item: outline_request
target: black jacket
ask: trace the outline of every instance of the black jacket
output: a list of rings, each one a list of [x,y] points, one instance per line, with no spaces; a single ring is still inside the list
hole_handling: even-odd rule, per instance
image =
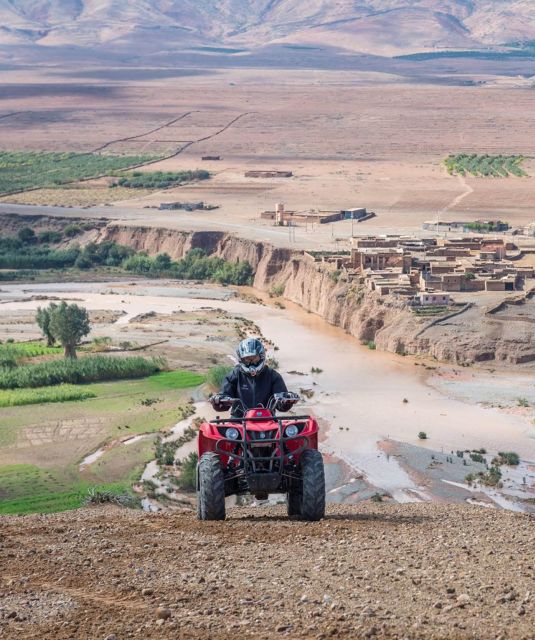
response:
[[[238,365],[226,376],[219,394],[241,399],[246,410],[257,406],[260,404],[265,407],[272,396],[276,393],[287,392],[287,388],[281,375],[276,371],[266,366],[259,375],[253,377],[246,374]],[[240,417],[242,413],[240,406],[234,405],[231,411],[232,415]]]

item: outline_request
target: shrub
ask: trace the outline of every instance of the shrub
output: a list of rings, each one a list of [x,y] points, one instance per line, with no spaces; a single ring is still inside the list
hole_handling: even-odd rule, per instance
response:
[[[283,295],[284,294],[285,286],[284,284],[279,284],[277,285],[273,285],[271,288],[269,292],[269,296],[272,297],[279,297]]]
[[[376,343],[373,341],[368,341],[365,343],[367,347],[371,350],[376,350]]]
[[[105,489],[100,489],[96,487],[92,487],[88,489],[86,497],[84,501],[85,505],[106,504],[113,504],[125,507],[134,508],[140,508],[141,506],[139,499],[127,493],[117,493],[113,491]]]
[[[181,489],[194,491],[196,488],[196,470],[198,459],[198,455],[196,452],[192,452],[179,464],[180,474],[178,478],[178,485]]]
[[[82,230],[78,225],[74,224],[70,224],[65,227],[64,232],[65,236],[69,237],[70,238],[74,237],[78,235],[82,232]]]
[[[18,231],[17,236],[18,240],[23,244],[34,244],[38,241],[34,231],[28,227],[24,227]]]
[[[473,452],[469,454],[472,461],[479,463],[485,463],[485,459],[480,453],[476,452]]]
[[[500,465],[516,466],[520,464],[520,459],[519,455],[515,452],[499,452],[497,457],[492,460],[493,464]]]
[[[529,403],[527,399],[523,398],[518,398],[517,401],[517,405],[520,407],[529,407]]]
[[[418,439],[423,440],[427,439],[428,437],[426,433],[427,432],[421,431],[418,434]]]
[[[101,352],[106,352],[110,350],[111,346],[111,342],[112,342],[110,337],[105,336],[103,337],[94,337],[90,345],[91,351],[98,353]]]
[[[219,365],[211,368],[208,372],[207,377],[207,381],[210,387],[214,390],[218,390],[220,389],[227,374],[232,371],[233,367],[224,365]]]

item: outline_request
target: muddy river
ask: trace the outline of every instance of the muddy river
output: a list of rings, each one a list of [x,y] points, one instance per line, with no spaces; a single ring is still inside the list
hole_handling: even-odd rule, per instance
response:
[[[118,283],[81,283],[25,285],[2,285],[0,293],[0,309],[32,309],[44,304],[42,300],[28,300],[33,295],[49,295],[76,299],[89,309],[106,309],[124,312],[118,323],[124,323],[139,314],[148,312],[169,313],[180,310],[188,311],[210,306],[252,319],[279,349],[272,354],[279,362],[281,372],[292,390],[309,389],[315,393],[301,407],[323,419],[327,429],[323,443],[323,450],[336,456],[370,484],[388,492],[398,501],[426,500],[434,498],[425,482],[406,470],[397,457],[383,452],[377,444],[388,439],[418,447],[423,456],[429,450],[448,453],[452,451],[484,448],[490,453],[501,451],[518,451],[524,462],[524,484],[531,493],[535,470],[535,428],[528,416],[483,405],[478,394],[487,399],[493,388],[515,388],[515,374],[500,375],[480,374],[472,371],[462,380],[449,384],[433,372],[434,380],[429,378],[430,373],[412,359],[369,350],[339,329],[294,305],[285,302],[285,308],[251,303],[234,296],[229,288],[201,287],[139,283],[130,286]],[[418,440],[419,431],[427,432],[428,440]],[[321,373],[311,373],[312,367],[322,369]],[[525,373],[521,384],[527,385]]]

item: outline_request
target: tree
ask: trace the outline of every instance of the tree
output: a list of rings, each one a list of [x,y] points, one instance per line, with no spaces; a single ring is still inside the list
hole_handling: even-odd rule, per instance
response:
[[[24,227],[18,231],[17,236],[20,241],[24,244],[34,244],[38,241],[34,231],[28,227]]]
[[[69,305],[64,301],[55,306],[50,312],[50,329],[53,336],[61,343],[65,350],[65,357],[76,359],[76,346],[82,337],[86,336],[90,331],[90,324],[87,310],[74,304]]]
[[[50,347],[55,344],[55,338],[51,331],[50,326],[50,315],[52,311],[57,305],[53,303],[51,303],[48,308],[44,308],[38,307],[35,318],[38,325],[47,341],[47,346]]]

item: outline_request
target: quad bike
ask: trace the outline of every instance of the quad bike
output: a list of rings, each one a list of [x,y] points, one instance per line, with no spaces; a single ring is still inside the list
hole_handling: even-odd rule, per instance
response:
[[[315,522],[323,518],[325,510],[325,485],[323,459],[318,449],[318,424],[311,416],[277,416],[276,411],[288,411],[300,398],[294,393],[280,393],[273,396],[266,408],[260,406],[246,411],[237,398],[214,396],[210,399],[216,411],[228,410],[233,406],[241,406],[244,416],[240,418],[217,419],[201,424],[198,437],[197,492],[197,515],[200,520],[223,520],[225,516],[225,496],[252,494],[258,499],[267,499],[270,493],[286,493],[288,515]]]

